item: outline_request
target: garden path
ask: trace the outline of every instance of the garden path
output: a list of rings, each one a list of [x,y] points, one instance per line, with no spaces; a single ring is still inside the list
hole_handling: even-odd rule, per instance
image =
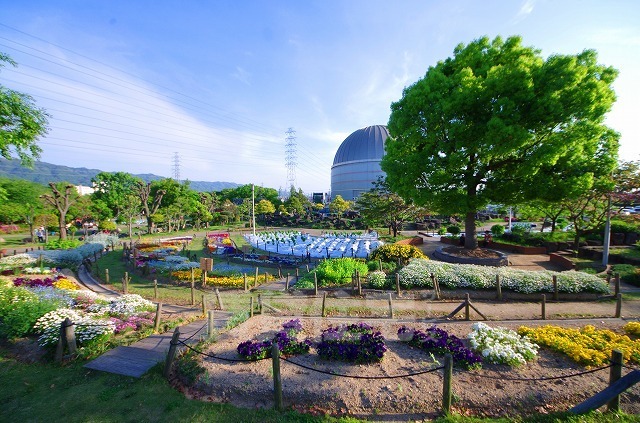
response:
[[[155,334],[141,340],[129,346],[121,346],[113,349],[88,363],[84,367],[91,369],[135,377],[140,377],[157,364],[165,360],[166,354],[169,348],[173,332],[169,332],[162,334]],[[117,292],[109,289],[100,284],[82,265],[78,270],[78,279],[80,283],[89,289],[107,298],[114,298],[121,295]],[[207,322],[203,319],[199,319],[180,328],[181,340],[187,343],[196,343],[207,331]],[[163,315],[170,317],[180,315],[197,313],[200,309],[173,305],[163,305]],[[214,315],[214,325],[216,329],[224,328],[232,314],[224,311],[216,311]]]

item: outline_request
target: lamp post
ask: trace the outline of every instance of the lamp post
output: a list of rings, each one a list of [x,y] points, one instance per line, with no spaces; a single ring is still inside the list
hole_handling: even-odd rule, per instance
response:
[[[603,250],[602,265],[606,267],[608,264],[609,253],[610,241],[610,228],[611,206],[611,194],[608,195],[607,206],[606,219],[604,235],[603,244]]]

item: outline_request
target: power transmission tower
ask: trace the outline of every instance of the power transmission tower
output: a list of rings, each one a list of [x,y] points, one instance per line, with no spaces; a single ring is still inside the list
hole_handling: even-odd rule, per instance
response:
[[[178,152],[174,152],[173,165],[173,178],[178,182],[180,182],[180,157]]]
[[[287,136],[285,140],[285,153],[286,151],[285,163],[287,170],[287,188],[290,189],[293,185],[295,188],[296,182],[296,174],[297,156],[296,151],[297,149],[295,133],[296,135],[296,131],[292,128],[288,128],[286,132]]]

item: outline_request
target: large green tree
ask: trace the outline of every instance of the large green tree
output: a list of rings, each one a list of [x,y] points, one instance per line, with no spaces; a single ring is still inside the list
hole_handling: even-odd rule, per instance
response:
[[[595,179],[614,170],[619,136],[603,124],[604,118],[616,99],[611,85],[617,75],[616,69],[598,64],[595,51],[588,50],[576,55],[553,55],[544,60],[537,49],[523,46],[519,37],[489,39],[485,37],[455,48],[453,56],[430,68],[422,79],[405,89],[402,98],[393,104],[388,128],[390,133],[381,165],[391,189],[418,204],[430,205],[439,212],[465,215],[466,248],[477,248],[475,213],[490,203],[511,204],[542,197],[558,201],[564,197],[574,197],[591,188]]]
[[[47,133],[48,115],[44,110],[36,107],[34,101],[29,95],[12,90],[0,84],[0,155],[8,160],[17,155],[23,165],[32,166],[34,159],[38,159],[42,150],[36,143],[37,138]],[[0,53],[0,68],[7,64],[16,66],[15,62],[6,54]]]
[[[104,219],[114,218],[119,219],[125,217],[121,215],[130,203],[130,197],[135,191],[136,178],[130,174],[125,172],[117,172],[113,173],[107,172],[100,172],[91,180],[95,190],[91,195],[92,200],[95,204],[96,209],[104,211],[100,217]]]
[[[383,178],[379,178],[374,184],[374,188],[361,194],[356,201],[355,207],[368,225],[373,226],[383,225],[389,228],[389,233],[396,237],[405,222],[414,220],[426,213],[423,208],[415,206],[412,202],[408,202],[398,195],[390,190],[388,185]]]

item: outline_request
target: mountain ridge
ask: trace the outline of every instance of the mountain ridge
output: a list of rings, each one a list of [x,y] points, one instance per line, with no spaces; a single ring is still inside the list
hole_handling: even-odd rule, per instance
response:
[[[21,165],[19,160],[9,160],[0,158],[0,177],[16,178],[23,179],[46,185],[50,182],[67,182],[77,185],[91,186],[91,180],[94,176],[104,171],[97,169],[91,169],[84,167],[77,168],[38,161],[34,163],[33,169],[26,168]],[[213,182],[207,181],[189,181],[191,189],[200,192],[205,192],[220,191],[226,188],[234,188],[241,185],[231,182],[217,181]],[[145,174],[132,174],[132,176],[140,178],[146,182],[150,182],[154,180],[164,179],[165,177],[147,173]]]

